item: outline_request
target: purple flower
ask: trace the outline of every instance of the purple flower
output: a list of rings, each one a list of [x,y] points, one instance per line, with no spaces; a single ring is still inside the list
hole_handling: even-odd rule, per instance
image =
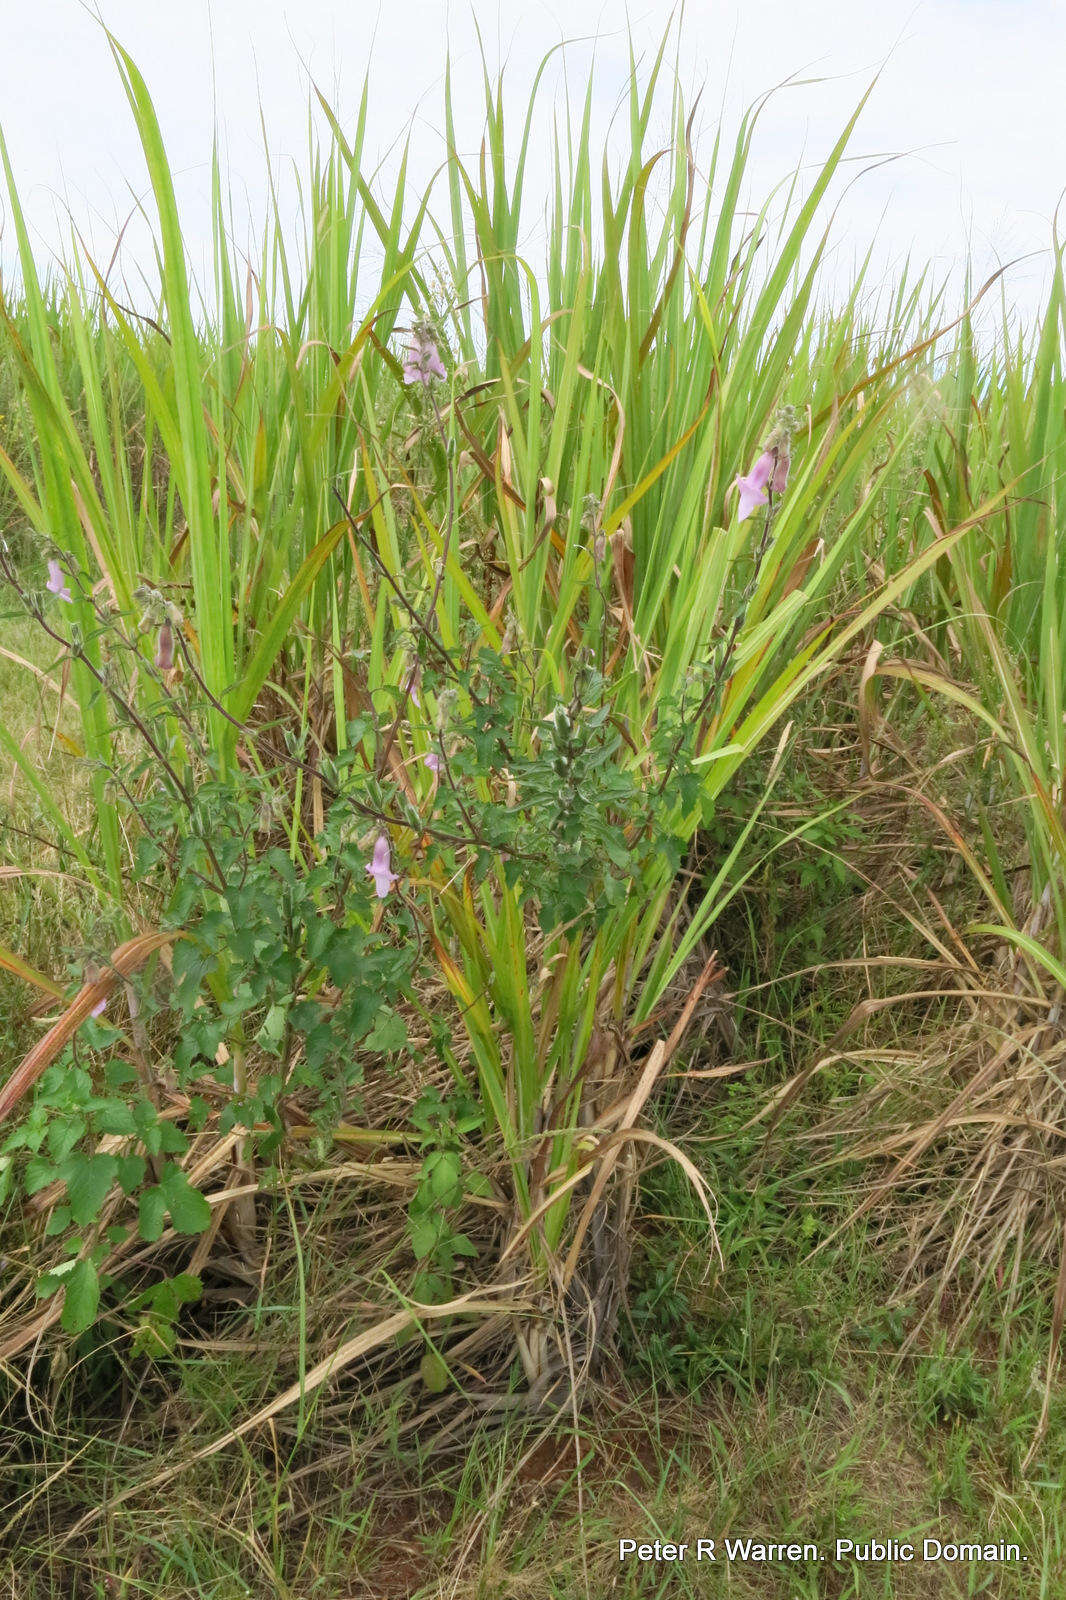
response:
[[[71,593],[67,583],[67,579],[62,567],[56,559],[49,559],[47,564],[49,576],[45,588],[66,603],[73,603]]]
[[[98,1002],[90,1011],[90,1016],[95,1018],[101,1015],[107,1007],[107,998],[105,997]]]
[[[418,324],[412,331],[403,372],[405,384],[419,382],[428,387],[434,377],[444,379],[447,375],[431,330],[423,324]]]
[[[794,418],[793,408],[785,407],[778,413],[778,420],[747,477],[739,476],[735,479],[735,486],[739,492],[738,520],[742,522],[758,507],[768,504],[768,492],[781,496],[786,490],[790,466],[790,447]]]
[[[438,754],[434,752],[429,752],[423,758],[423,764],[431,771],[438,774],[440,770],[440,758]]]
[[[377,837],[371,862],[366,864],[365,871],[373,877],[377,897],[382,900],[388,895],[391,885],[397,880],[399,875],[391,871],[390,845],[387,836],[383,833]]]
[[[172,671],[174,664],[174,642],[172,628],[168,622],[164,622],[159,630],[154,664],[159,671]]]
[[[767,486],[775,466],[775,453],[764,449],[746,477],[738,476],[734,482],[740,496],[738,518],[741,522],[747,519],[756,508],[766,504],[768,499]]]

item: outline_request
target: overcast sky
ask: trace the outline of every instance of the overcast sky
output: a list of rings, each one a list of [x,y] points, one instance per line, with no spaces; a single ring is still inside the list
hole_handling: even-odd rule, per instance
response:
[[[752,169],[753,202],[795,166],[821,158],[874,72],[881,74],[852,146],[857,157],[906,152],[901,160],[876,168],[851,189],[840,215],[834,271],[842,278],[876,232],[878,271],[891,271],[908,252],[946,272],[971,251],[977,273],[1050,244],[1052,218],[1066,179],[1063,66],[1066,61],[1066,0],[749,0],[745,5],[706,0],[688,6],[683,25],[682,75],[690,89],[706,84],[701,107],[705,135],[721,114],[730,139],[743,107],[790,74],[821,80],[777,95],[764,120]],[[479,130],[480,63],[472,17],[478,20],[492,68],[506,61],[520,94],[542,52],[566,36],[572,92],[581,94],[594,59],[599,123],[607,130],[626,74],[628,49],[623,9],[597,0],[481,0],[475,5],[424,0],[100,0],[100,14],[140,65],[154,98],[179,188],[194,264],[207,238],[208,157],[217,123],[242,213],[262,216],[264,197],[260,102],[274,157],[305,151],[310,80],[327,90],[350,126],[366,68],[373,76],[370,152],[384,155],[410,123],[416,172],[429,174],[441,158],[440,99],[445,48],[450,44],[457,100],[464,115],[458,137],[475,146]],[[104,254],[146,178],[124,94],[98,21],[76,0],[1,0],[0,121],[41,256],[62,244],[71,216]],[[665,0],[634,0],[628,16],[637,50],[649,51],[672,14]],[[1013,269],[1009,296],[1024,311],[1037,304],[1047,255]],[[13,241],[5,224],[0,261],[10,267]],[[565,92],[558,73],[551,93]]]

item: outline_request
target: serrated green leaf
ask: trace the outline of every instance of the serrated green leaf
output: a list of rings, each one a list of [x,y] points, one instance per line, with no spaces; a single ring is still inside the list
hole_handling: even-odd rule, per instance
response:
[[[457,1198],[460,1193],[460,1164],[458,1156],[449,1151],[440,1151],[428,1159],[427,1166],[431,1193],[438,1204],[444,1204]]]
[[[109,1099],[101,1104],[96,1113],[97,1125],[102,1133],[122,1137],[136,1136],[137,1128],[131,1107],[124,1101],[117,1099]]]
[[[182,1273],[175,1276],[171,1281],[172,1287],[179,1305],[195,1303],[203,1293],[202,1279],[197,1275],[189,1273]]]
[[[211,1218],[211,1208],[202,1194],[190,1184],[184,1172],[172,1163],[168,1163],[161,1176],[160,1185],[175,1232],[182,1234],[199,1234],[209,1226]]]
[[[116,1177],[117,1161],[113,1155],[96,1153],[90,1155],[78,1153],[69,1157],[62,1167],[61,1175],[65,1183],[73,1220],[79,1225],[86,1225],[95,1219]]]
[[[86,1330],[95,1320],[100,1298],[100,1285],[96,1269],[88,1259],[81,1259],[76,1262],[66,1278],[64,1302],[60,1320],[63,1328],[68,1334],[77,1334]]]
[[[52,1161],[40,1156],[33,1156],[27,1164],[24,1176],[25,1193],[32,1196],[53,1181],[57,1175],[56,1165]]]
[[[55,1207],[48,1219],[45,1229],[45,1237],[54,1237],[63,1232],[69,1225],[71,1221],[71,1213],[68,1205],[60,1205]]]
[[[83,1116],[68,1116],[61,1118],[56,1118],[49,1127],[47,1137],[47,1148],[54,1162],[58,1165],[62,1164],[85,1134],[87,1125]]]
[[[365,1043],[368,1049],[385,1053],[391,1053],[402,1049],[407,1043],[408,1036],[406,1023],[401,1014],[387,1009],[379,1018],[371,1032],[366,1038]]]
[[[125,1194],[130,1195],[143,1182],[146,1170],[146,1163],[144,1157],[136,1154],[131,1154],[117,1158],[116,1177]]]
[[[148,1242],[154,1242],[159,1239],[163,1231],[167,1206],[166,1199],[160,1187],[154,1185],[141,1195],[139,1203],[139,1232],[142,1239]]]
[[[412,1248],[417,1260],[421,1260],[430,1255],[437,1246],[440,1234],[439,1221],[436,1215],[431,1214],[412,1220],[410,1229]]]

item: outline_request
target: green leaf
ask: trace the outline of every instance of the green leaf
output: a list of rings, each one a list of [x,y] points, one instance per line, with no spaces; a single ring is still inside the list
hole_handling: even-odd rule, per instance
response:
[[[401,1049],[407,1044],[408,1035],[405,1020],[401,1015],[393,1011],[384,1011],[365,1041],[367,1049],[390,1054]]]
[[[198,1275],[187,1273],[182,1273],[175,1276],[171,1281],[172,1288],[179,1305],[196,1302],[202,1294],[202,1281]]]
[[[423,1260],[435,1250],[440,1238],[440,1218],[438,1213],[417,1218],[411,1222],[411,1243],[416,1259]]]
[[[141,1195],[139,1205],[139,1232],[142,1239],[148,1242],[156,1242],[163,1232],[167,1203],[162,1190],[159,1186],[152,1186]]]
[[[55,1207],[48,1219],[45,1229],[45,1237],[54,1237],[64,1231],[71,1222],[71,1214],[69,1206],[60,1205]]]
[[[429,1157],[425,1165],[433,1198],[439,1204],[445,1204],[461,1197],[460,1172],[460,1164],[458,1156],[451,1152],[441,1151]]]
[[[88,1259],[81,1259],[76,1262],[67,1276],[63,1308],[61,1316],[61,1325],[68,1334],[77,1334],[83,1332],[93,1323],[99,1305],[100,1287],[96,1269]]]
[[[138,1131],[131,1107],[125,1102],[118,1099],[108,1099],[97,1108],[97,1121],[100,1131],[106,1134],[123,1137],[134,1137]]]
[[[173,1163],[168,1163],[162,1173],[160,1185],[175,1232],[182,1234],[199,1234],[209,1226],[211,1218],[211,1208],[202,1194],[190,1184],[184,1172]]]
[[[57,1177],[57,1170],[54,1163],[41,1156],[33,1156],[27,1164],[24,1177],[24,1187],[27,1195],[33,1195],[45,1187]]]
[[[175,1124],[164,1118],[159,1121],[155,1130],[157,1137],[156,1150],[166,1154],[184,1154],[188,1147],[188,1142],[184,1134]]]
[[[450,1381],[449,1369],[441,1357],[434,1350],[427,1350],[421,1359],[419,1371],[424,1386],[432,1394],[441,1394],[448,1388]]]
[[[117,1161],[112,1154],[78,1154],[68,1158],[60,1172],[66,1187],[73,1220],[79,1225],[86,1225],[95,1219],[116,1177]]]
[[[337,930],[330,941],[324,955],[324,964],[333,983],[343,990],[359,973],[365,961],[365,939],[360,929]]]
[[[280,1053],[280,1047],[285,1034],[288,1012],[288,1007],[280,1002],[271,1005],[263,1022],[256,1035],[256,1042],[269,1054],[276,1055]]]
[[[104,1069],[104,1078],[108,1088],[119,1089],[134,1083],[138,1082],[138,1073],[130,1066],[121,1060],[113,1059],[107,1063]]]
[[[51,1157],[58,1165],[63,1163],[84,1135],[87,1127],[85,1119],[80,1116],[70,1116],[52,1121],[48,1130],[47,1145]]]
[[[130,1195],[143,1181],[146,1170],[145,1158],[135,1153],[117,1158],[116,1176],[125,1194]]]

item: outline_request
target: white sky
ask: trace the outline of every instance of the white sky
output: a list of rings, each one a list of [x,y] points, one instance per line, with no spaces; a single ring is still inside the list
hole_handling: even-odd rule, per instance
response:
[[[796,165],[823,155],[875,70],[883,69],[852,146],[858,156],[908,152],[903,159],[869,173],[850,191],[838,218],[836,269],[842,279],[876,231],[880,269],[888,271],[908,252],[946,272],[970,249],[980,278],[1011,257],[1049,248],[1053,213],[1066,180],[1066,0],[751,0],[689,4],[683,24],[682,74],[688,89],[706,83],[701,109],[705,143],[721,110],[730,143],[742,108],[789,74],[825,80],[779,94],[765,116],[752,169],[753,202]],[[212,129],[217,119],[240,208],[262,217],[265,187],[258,104],[262,101],[272,156],[301,156],[306,147],[308,85],[313,76],[352,126],[364,71],[372,67],[370,153],[385,155],[410,120],[415,172],[428,175],[441,157],[440,97],[446,41],[450,38],[457,99],[467,110],[458,137],[475,146],[480,128],[480,64],[472,18],[476,13],[492,68],[507,59],[519,97],[542,53],[564,36],[577,42],[567,56],[575,95],[581,95],[595,53],[598,114],[606,130],[628,67],[624,10],[599,0],[481,0],[475,5],[426,0],[99,0],[102,16],[140,65],[154,99],[178,185],[195,266],[208,234],[207,200]],[[79,0],[1,0],[0,121],[41,256],[64,244],[67,210],[104,257],[146,175],[125,97],[100,26]],[[665,0],[631,0],[630,22],[638,50],[650,51],[672,13]],[[1035,308],[1046,273],[1046,256],[1013,269],[1009,296],[1024,312]],[[14,241],[5,223],[0,260],[9,269]],[[139,248],[132,234],[127,263]]]

